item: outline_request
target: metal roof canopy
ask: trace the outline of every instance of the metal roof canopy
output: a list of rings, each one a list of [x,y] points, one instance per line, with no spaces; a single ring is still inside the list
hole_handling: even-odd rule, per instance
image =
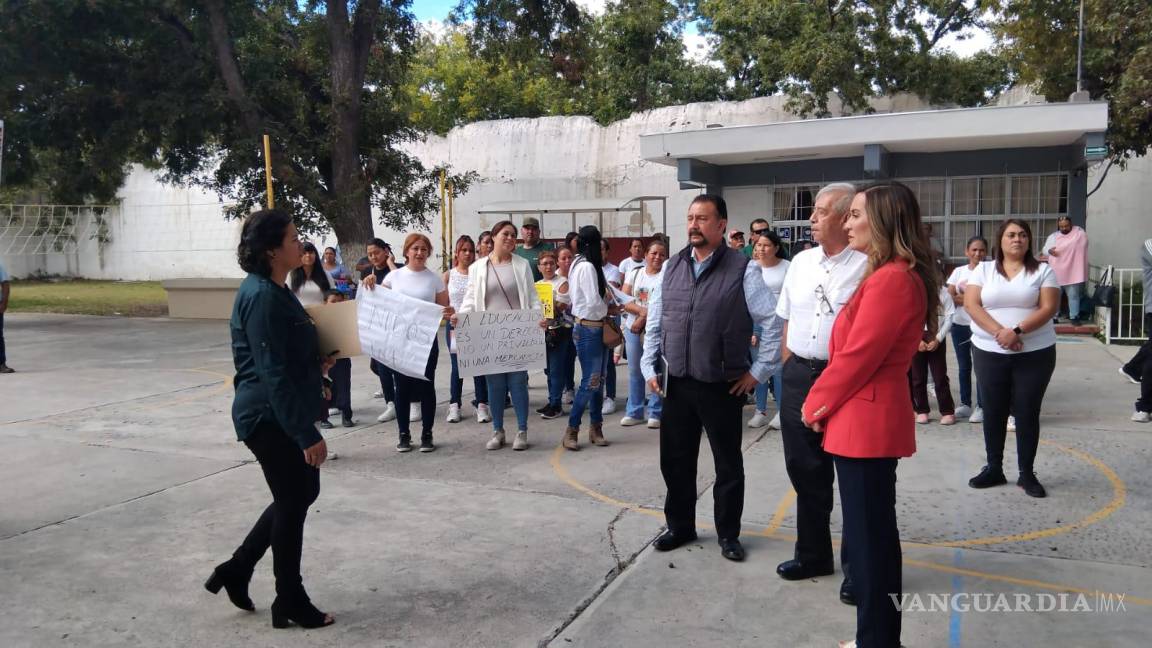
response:
[[[542,228],[546,215],[555,215],[566,214],[570,216],[571,230],[576,231],[576,214],[598,214],[598,225],[603,231],[603,217],[605,213],[616,213],[630,211],[643,210],[645,201],[659,201],[662,208],[661,220],[663,233],[667,231],[667,196],[650,195],[633,197],[628,199],[616,198],[508,201],[491,203],[481,206],[476,213],[481,215],[492,214],[520,215],[525,216],[534,215],[540,217]],[[640,224],[641,236],[645,235],[643,220]]]

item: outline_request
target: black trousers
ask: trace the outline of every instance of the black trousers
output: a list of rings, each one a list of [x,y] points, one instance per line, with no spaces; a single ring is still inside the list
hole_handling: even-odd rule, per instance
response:
[[[900,646],[901,612],[889,595],[895,595],[898,602],[902,591],[902,560],[895,504],[896,471],[898,460],[894,458],[857,459],[835,456],[834,460],[839,482],[847,559],[852,565],[853,588],[857,602],[857,628],[856,639],[858,648],[896,648]]]
[[[1149,333],[1149,338],[1141,347],[1136,354],[1123,368],[1126,373],[1136,376],[1141,376],[1140,397],[1135,404],[1136,411],[1152,412],[1152,314],[1147,314],[1145,318],[1145,330]],[[3,351],[2,330],[0,330],[0,358],[3,358]],[[0,320],[0,328],[2,328],[2,320]]]
[[[781,433],[787,472],[797,496],[797,536],[794,558],[802,562],[832,562],[834,558],[829,525],[834,499],[835,476],[833,459],[822,447],[823,436],[813,432],[802,423],[801,408],[819,373],[793,356],[784,365],[780,407]],[[849,540],[846,533],[841,546],[842,571],[847,574]]]
[[[351,418],[352,414],[351,401],[351,360],[347,357],[336,361],[327,374],[332,382],[332,395],[331,406],[339,409],[342,415]]]
[[[414,403],[419,403],[422,417],[422,436],[431,437],[436,414],[435,373],[438,360],[438,343],[433,340],[425,373],[426,380],[411,377],[394,371],[396,386],[396,399],[395,403],[398,429],[401,436],[410,435],[410,419],[411,407]]]
[[[305,594],[300,570],[304,525],[309,506],[317,499],[320,488],[319,470],[306,464],[301,448],[275,423],[263,423],[244,442],[258,460],[274,499],[263,512],[239,548],[234,553],[230,568],[236,573],[250,574],[270,546],[272,550],[277,597],[294,598]]]
[[[729,383],[704,383],[691,378],[671,377],[665,398],[660,433],[660,458],[661,470],[667,489],[665,515],[668,528],[676,532],[695,532],[696,480],[701,431],[706,432],[715,463],[716,481],[713,489],[716,530],[720,538],[739,538],[744,501],[745,483],[741,445],[743,396],[734,396],[728,393]]]
[[[1054,345],[1049,347],[1026,353],[1008,354],[988,352],[973,347],[975,370],[981,388],[980,395],[984,402],[984,419],[983,426],[988,466],[1002,468],[1008,415],[1013,414],[1016,420],[1018,466],[1020,473],[1032,473],[1039,440],[1039,419],[1042,402],[1056,363],[1056,349]]]
[[[385,401],[391,403],[396,403],[396,382],[395,378],[397,374],[386,366],[373,359],[370,362],[370,370],[378,376]]]
[[[4,340],[3,330],[4,326],[4,313],[0,313],[0,365],[6,364],[6,350]]]

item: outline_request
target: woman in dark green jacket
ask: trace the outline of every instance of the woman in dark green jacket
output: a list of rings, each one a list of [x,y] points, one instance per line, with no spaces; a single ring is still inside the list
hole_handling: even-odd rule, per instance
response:
[[[224,587],[232,603],[244,610],[255,610],[247,591],[253,570],[268,548],[272,547],[277,596],[271,607],[273,625],[279,629],[293,622],[306,628],[330,625],[334,619],[311,604],[302,583],[300,568],[304,524],[308,508],[319,494],[319,467],[327,457],[326,443],[314,424],[323,407],[323,370],[326,360],[320,357],[315,325],[283,280],[301,263],[302,245],[290,215],[274,209],[251,214],[244,223],[238,248],[238,263],[248,274],[238,290],[230,323],[235,372],[232,416],[238,439],[245,443],[259,461],[274,501],[266,508],[232,558],[217,567],[205,585],[214,594]]]

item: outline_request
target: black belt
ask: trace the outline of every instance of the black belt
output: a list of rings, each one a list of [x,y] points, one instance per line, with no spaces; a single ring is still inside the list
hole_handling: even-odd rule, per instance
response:
[[[826,360],[805,358],[796,354],[792,354],[791,358],[803,365],[807,367],[814,372],[822,372],[827,367],[828,361]]]

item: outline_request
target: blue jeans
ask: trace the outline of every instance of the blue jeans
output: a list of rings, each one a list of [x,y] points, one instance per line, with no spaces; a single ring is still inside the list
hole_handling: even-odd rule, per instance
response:
[[[1062,286],[1062,289],[1067,297],[1068,303],[1068,314],[1070,319],[1079,320],[1081,311],[1081,297],[1083,293],[1084,282]]]
[[[581,377],[569,418],[569,427],[579,427],[585,409],[589,409],[590,421],[594,423],[601,423],[603,419],[604,379],[608,350],[603,343],[603,327],[591,327],[575,324],[573,328],[573,337],[579,362],[581,367]]]
[[[571,328],[559,328],[556,347],[547,349],[547,365],[548,403],[550,407],[558,408],[562,406],[561,400],[567,376],[566,371],[568,360],[572,350],[571,333]]]
[[[768,405],[768,398],[769,388],[771,388],[777,405],[777,410],[779,410],[781,394],[782,376],[782,369],[770,377],[770,382],[758,384],[754,392],[756,406],[757,412],[766,412]]]
[[[971,327],[963,325],[954,324],[950,332],[954,350],[957,359],[960,399],[961,405],[972,407],[971,397],[972,387],[971,381],[973,364],[972,360]],[[981,407],[980,388],[978,383],[976,397],[976,407]]]
[[[450,404],[462,405],[462,396],[463,380],[459,374],[457,353],[450,353],[451,368],[450,391]],[[488,391],[485,376],[473,376],[474,393],[473,406],[487,403]],[[446,338],[450,347],[450,339],[449,335],[452,330],[451,322],[446,322]]]
[[[566,357],[564,378],[565,378],[564,388],[575,393],[575,366],[577,354],[574,340],[570,336],[568,344],[568,353]]]
[[[641,370],[641,358],[643,354],[643,335],[634,333],[629,330],[625,329],[624,336],[628,360],[629,382],[629,394],[626,409],[626,416],[640,420],[645,417],[645,395],[647,386]],[[648,418],[660,420],[663,406],[662,399],[657,393],[652,393],[647,396]]]
[[[529,401],[528,394],[528,375],[526,371],[512,372],[486,375],[488,391],[488,402],[492,416],[493,430],[499,432],[504,431],[505,396],[510,393],[518,424],[518,430],[527,430]]]

